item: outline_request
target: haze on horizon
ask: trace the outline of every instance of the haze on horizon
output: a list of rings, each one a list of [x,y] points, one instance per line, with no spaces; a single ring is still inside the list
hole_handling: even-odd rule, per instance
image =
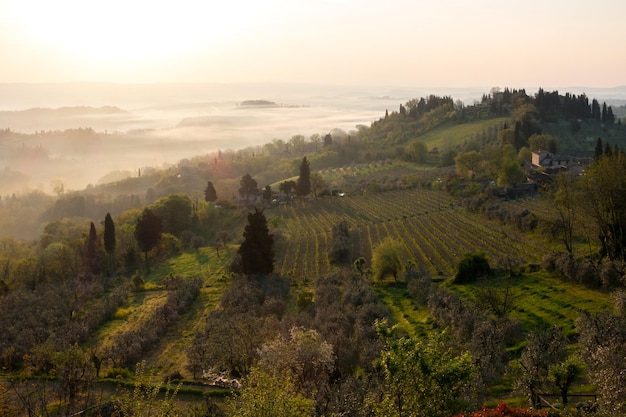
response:
[[[602,0],[591,2],[564,0],[529,0],[517,3],[496,0],[450,1],[263,0],[234,2],[185,0],[156,2],[141,0],[116,0],[93,2],[77,0],[0,0],[0,54],[4,57],[0,77],[0,83],[97,82],[134,83],[183,82],[238,83],[298,82],[347,85],[394,85],[430,87],[509,86],[513,87],[556,86],[614,87],[626,84],[624,42],[621,36],[626,10],[626,3],[620,0]]]

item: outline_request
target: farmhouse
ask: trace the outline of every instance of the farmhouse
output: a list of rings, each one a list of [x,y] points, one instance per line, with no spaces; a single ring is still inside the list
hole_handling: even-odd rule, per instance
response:
[[[532,165],[536,167],[553,168],[568,168],[571,162],[571,158],[568,156],[554,154],[547,151],[539,150],[532,153]]]
[[[534,174],[535,174],[533,180],[536,182],[543,182],[541,178],[537,178],[537,174],[554,174],[560,171],[567,170],[575,176],[580,175],[583,171],[584,167],[590,163],[592,159],[584,157],[582,158],[574,158],[569,156],[554,154],[547,151],[539,150],[533,152],[529,171]]]

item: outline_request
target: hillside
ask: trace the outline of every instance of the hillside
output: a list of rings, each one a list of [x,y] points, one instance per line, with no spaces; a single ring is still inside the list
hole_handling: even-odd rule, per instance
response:
[[[561,109],[516,91],[505,91],[470,108],[455,108],[451,98],[434,96],[411,101],[352,135],[337,133],[270,143],[265,146],[198,156],[163,169],[146,169],[135,177],[53,197],[37,194],[2,200],[3,231],[29,227],[39,236],[26,242],[7,236],[0,241],[0,362],[2,366],[0,408],[17,414],[61,412],[68,414],[116,400],[123,407],[147,407],[146,411],[168,406],[123,388],[143,382],[147,370],[152,388],[180,380],[182,407],[203,416],[254,404],[248,395],[316,405],[316,415],[387,415],[398,410],[391,393],[398,393],[418,407],[439,401],[441,417],[505,400],[512,404],[538,406],[538,394],[561,390],[598,396],[599,407],[626,405],[618,358],[626,345],[623,303],[624,256],[621,224],[598,214],[621,212],[626,165],[611,138],[622,138],[624,127],[586,119],[576,136],[566,133],[572,126],[555,116]],[[580,178],[556,174],[544,183],[528,183],[525,159],[548,131],[555,135],[562,126],[558,141],[564,151],[595,149],[585,138],[604,128],[608,145]],[[240,245],[256,234],[250,232],[252,212],[261,214],[257,232],[270,234],[274,258],[272,274],[241,274],[244,254]],[[309,180],[320,188],[297,196],[297,183],[310,162]],[[554,376],[561,367],[572,374],[565,389]],[[136,231],[158,230],[154,239]],[[204,191],[215,188],[217,199]]]

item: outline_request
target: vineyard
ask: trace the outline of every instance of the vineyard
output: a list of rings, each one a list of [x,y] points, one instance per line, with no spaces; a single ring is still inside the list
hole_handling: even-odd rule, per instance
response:
[[[486,220],[478,214],[470,213],[458,206],[450,196],[437,190],[412,189],[358,196],[349,196],[300,202],[267,210],[267,215],[277,227],[276,270],[279,274],[288,275],[298,279],[310,279],[333,270],[328,256],[332,227],[341,221],[346,221],[350,228],[352,243],[351,259],[363,257],[370,263],[372,251],[384,238],[390,237],[402,242],[404,249],[401,256],[405,264],[413,263],[417,268],[434,276],[448,277],[453,274],[458,262],[465,252],[484,252],[494,266],[514,256],[525,263],[539,263],[549,246],[543,239],[534,239],[510,227]]]

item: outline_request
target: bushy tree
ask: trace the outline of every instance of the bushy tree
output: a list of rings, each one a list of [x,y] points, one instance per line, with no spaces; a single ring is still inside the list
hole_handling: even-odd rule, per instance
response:
[[[602,255],[614,260],[626,260],[626,158],[622,154],[608,155],[606,153],[594,162],[590,168],[582,183],[582,201],[585,209],[595,222],[598,228],[600,241],[602,248]]]
[[[191,227],[192,207],[192,203],[189,196],[181,193],[176,193],[160,199],[151,205],[150,208],[154,214],[162,219],[162,231],[178,237],[183,231],[187,230]]]
[[[250,195],[256,195],[257,191],[257,181],[252,178],[250,174],[246,173],[242,177],[240,181],[240,186],[239,191],[240,195],[248,200]]]
[[[372,256],[372,267],[375,279],[382,279],[387,275],[391,274],[397,282],[398,274],[402,271],[403,265],[400,256],[402,246],[400,242],[392,238],[387,238],[374,248]]]
[[[457,268],[457,272],[454,279],[454,284],[462,284],[471,283],[477,281],[479,278],[487,276],[492,272],[486,256],[484,253],[465,253]]]
[[[148,252],[158,244],[161,239],[163,228],[162,219],[151,210],[149,208],[145,208],[138,219],[135,228],[134,236],[140,249],[144,252],[145,258],[146,268],[149,269],[148,258]]]
[[[460,355],[445,345],[445,333],[440,335],[431,335],[427,340],[415,337],[404,337],[389,340],[387,345],[380,354],[379,363],[383,378],[381,390],[372,399],[376,416],[393,417],[407,416],[432,417],[447,417],[465,408],[467,395],[475,372],[470,354],[466,352]]]
[[[248,214],[248,221],[243,233],[244,240],[237,253],[240,255],[242,272],[247,275],[258,274],[266,275],[273,272],[275,255],[273,246],[274,242],[273,235],[269,231],[266,218],[262,211],[255,208],[253,212]]]
[[[329,256],[330,262],[339,264],[348,262],[350,255],[350,235],[349,226],[346,221],[341,221],[333,226],[332,230],[330,250],[329,251]]]
[[[259,351],[259,362],[261,367],[276,375],[290,375],[297,389],[304,393],[311,395],[316,387],[327,382],[334,367],[335,356],[333,350],[333,346],[324,340],[317,330],[294,326],[290,330],[288,339],[280,335],[275,339],[263,345]]]
[[[319,172],[316,172],[311,174],[311,189],[314,195],[315,199],[317,199],[319,195],[326,186],[326,183],[323,177]]]
[[[235,417],[310,417],[314,410],[314,402],[297,391],[290,375],[273,374],[260,368],[255,368],[244,381],[239,394],[228,400],[231,410],[230,416]]]

